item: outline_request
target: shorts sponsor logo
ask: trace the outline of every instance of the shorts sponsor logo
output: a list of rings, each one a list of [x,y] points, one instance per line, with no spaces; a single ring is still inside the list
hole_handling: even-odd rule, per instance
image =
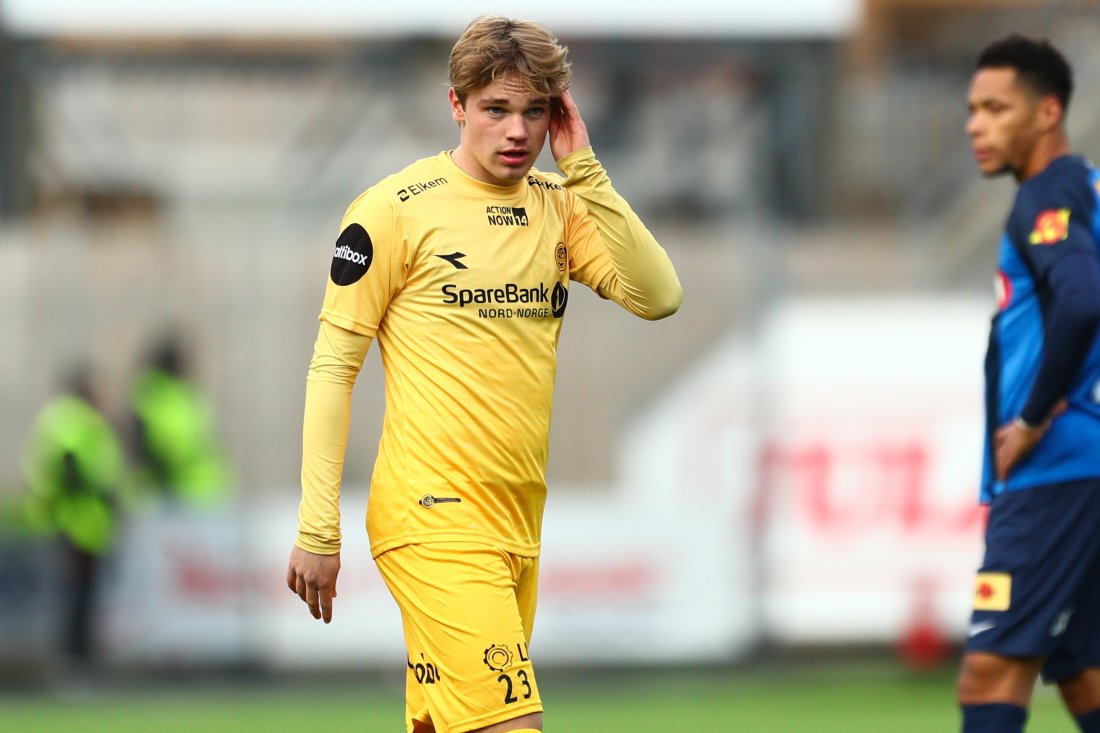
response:
[[[427,662],[422,654],[420,654],[421,661],[414,665],[411,659],[407,659],[407,664],[410,671],[421,685],[430,684],[435,684],[440,678],[439,670],[433,663]]]
[[[532,698],[535,694],[534,679],[523,666],[530,661],[525,643],[517,643],[515,647],[516,657],[507,645],[495,644],[485,650],[483,660],[491,672],[500,673],[495,680],[500,683],[503,694],[503,704],[508,705]],[[522,665],[518,668],[510,672],[516,659]]]
[[[413,197],[447,184],[448,180],[444,177],[440,177],[431,181],[413,183],[398,190],[397,195],[400,201],[404,202]]]
[[[502,672],[512,667],[513,663],[513,656],[511,651],[504,645],[495,644],[485,649],[483,659],[484,663],[491,671],[498,672]]]
[[[1071,209],[1063,208],[1061,209],[1051,209],[1040,212],[1035,221],[1034,228],[1029,237],[1030,245],[1053,245],[1067,238]]]
[[[525,227],[529,225],[529,219],[524,207],[515,207],[491,205],[486,207],[486,214],[488,223],[492,226],[521,226]]]
[[[352,223],[345,228],[339,236],[330,269],[330,277],[333,283],[339,286],[351,285],[360,280],[370,268],[373,258],[373,246],[370,236],[360,224]]]
[[[992,572],[978,573],[975,583],[975,590],[973,606],[974,610],[989,611],[1005,611],[1009,609],[1011,600],[1011,588],[1012,582],[1011,575],[1007,573]]]

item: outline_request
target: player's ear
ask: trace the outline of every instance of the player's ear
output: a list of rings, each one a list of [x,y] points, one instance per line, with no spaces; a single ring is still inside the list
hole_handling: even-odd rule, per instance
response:
[[[449,88],[449,99],[451,107],[452,117],[459,125],[465,124],[466,120],[464,106],[453,87]]]
[[[1045,130],[1052,130],[1058,127],[1062,122],[1064,114],[1064,109],[1060,100],[1052,94],[1048,94],[1043,97],[1040,102],[1039,109],[1040,118]]]

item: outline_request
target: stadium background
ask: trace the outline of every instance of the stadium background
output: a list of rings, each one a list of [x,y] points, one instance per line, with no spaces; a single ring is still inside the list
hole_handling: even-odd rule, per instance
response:
[[[1018,28],[1054,38],[1075,62],[1081,90],[1069,113],[1071,138],[1085,155],[1100,151],[1100,9],[1095,2],[1003,0],[786,0],[752,8],[680,3],[675,13],[653,4],[622,13],[570,4],[423,3],[384,10],[344,3],[265,3],[263,12],[203,3],[139,10],[126,2],[2,2],[0,8],[0,324],[0,497],[20,496],[19,456],[31,420],[73,362],[90,359],[117,420],[144,350],[168,326],[185,333],[199,382],[212,394],[238,477],[233,504],[217,511],[152,508],[132,518],[111,568],[104,603],[105,680],[187,672],[215,681],[229,669],[256,674],[382,676],[402,660],[398,622],[366,552],[361,520],[383,403],[377,353],[372,353],[356,394],[343,509],[346,546],[336,622],[316,625],[281,584],[295,520],[303,381],[338,217],[360,189],[408,162],[453,144],[454,130],[445,105],[446,51],[465,22],[482,11],[532,17],[547,23],[572,50],[578,98],[600,159],[669,251],[685,285],[684,307],[670,321],[643,324],[581,292],[573,299],[561,342],[540,617],[533,648],[546,668],[577,676],[603,669],[748,670],[782,659],[875,665],[948,667],[964,630],[982,517],[975,506],[980,428],[980,363],[992,300],[993,243],[1012,194],[1012,182],[979,180],[963,132],[966,85],[980,44]],[[6,534],[0,566],[0,679],[13,689],[52,685],[63,670],[54,653],[60,573],[49,547]],[[950,680],[941,678],[944,707],[950,707]]]

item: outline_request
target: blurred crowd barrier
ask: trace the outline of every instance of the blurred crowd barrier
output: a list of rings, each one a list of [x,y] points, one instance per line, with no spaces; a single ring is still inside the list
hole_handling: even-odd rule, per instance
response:
[[[894,644],[918,626],[932,629],[945,643],[962,640],[974,573],[979,559],[982,514],[976,503],[981,441],[980,367],[989,303],[969,297],[818,297],[782,302],[763,315],[759,336],[722,341],[637,414],[616,450],[614,478],[606,483],[552,482],[546,518],[538,626],[531,652],[547,663],[590,664],[734,662],[762,644]],[[164,666],[250,662],[265,667],[390,665],[401,653],[400,618],[371,562],[362,523],[366,489],[353,481],[343,493],[345,548],[335,619],[330,627],[315,623],[285,584],[285,565],[295,522],[296,486],[288,485],[216,512],[177,505],[155,505],[132,515],[110,567],[101,633],[105,659],[121,665]],[[49,608],[55,573],[45,572],[29,585],[20,604],[0,608],[6,654],[49,630],[25,608]],[[0,562],[0,586],[17,586],[31,567],[49,566],[48,555],[25,546]]]

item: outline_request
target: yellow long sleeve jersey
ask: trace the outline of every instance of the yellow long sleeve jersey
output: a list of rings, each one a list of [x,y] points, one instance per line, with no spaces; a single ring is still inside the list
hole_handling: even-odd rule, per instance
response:
[[[341,547],[339,493],[350,412],[351,389],[370,343],[378,339],[385,376],[386,413],[368,501],[367,528],[373,555],[410,542],[476,539],[526,557],[539,553],[557,344],[571,281],[580,282],[645,319],[663,318],[678,309],[682,290],[668,256],[618,193],[588,147],[558,161],[566,178],[532,169],[525,180],[504,188],[480,182],[459,171],[447,152],[421,160],[370,188],[351,204],[342,221],[320,317],[322,322],[307,383],[298,546],[313,552],[334,553]]]

